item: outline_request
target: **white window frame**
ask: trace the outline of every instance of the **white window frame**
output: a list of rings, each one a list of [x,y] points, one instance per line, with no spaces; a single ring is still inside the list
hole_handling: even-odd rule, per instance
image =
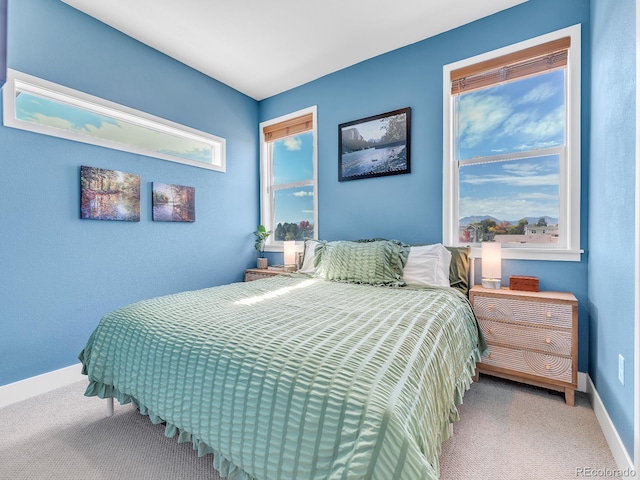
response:
[[[267,121],[261,122],[259,126],[260,138],[260,191],[261,211],[260,222],[268,230],[275,231],[275,226],[273,220],[275,191],[278,189],[299,186],[310,186],[309,182],[300,182],[293,184],[279,185],[276,190],[273,186],[274,181],[273,162],[273,142],[265,142],[264,127],[279,123],[311,113],[313,117],[313,127],[309,131],[313,133],[312,153],[313,157],[313,184],[314,226],[314,239],[318,239],[318,186],[317,163],[317,106],[312,106]],[[283,241],[275,241],[273,234],[268,237],[265,247],[265,251],[279,252],[283,251]],[[299,250],[304,242],[296,241]]]
[[[8,69],[7,81],[3,87],[3,122],[5,126],[94,145],[143,155],[188,165],[222,172],[226,172],[226,143],[225,139],[134,109],[14,70]],[[204,143],[212,147],[211,163],[194,160],[125,143],[80,134],[72,131],[16,119],[16,92],[24,92],[97,114],[106,116],[163,134]]]
[[[580,261],[583,251],[580,247],[580,182],[581,154],[580,150],[581,92],[581,25],[579,24],[502,48],[443,66],[443,242],[448,245],[461,245],[458,232],[459,172],[457,163],[454,158],[455,131],[453,121],[454,98],[451,93],[450,72],[454,70],[561,38],[569,36],[571,40],[566,68],[567,76],[566,117],[566,162],[561,159],[559,192],[560,200],[559,219],[562,237],[567,241],[560,245],[539,247],[528,245],[523,247],[517,246],[503,245],[502,259]],[[481,250],[479,246],[472,245],[472,257],[481,258]]]

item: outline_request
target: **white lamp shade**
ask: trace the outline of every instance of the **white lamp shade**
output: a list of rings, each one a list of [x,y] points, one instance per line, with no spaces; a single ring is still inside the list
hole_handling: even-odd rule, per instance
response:
[[[482,278],[499,279],[501,278],[501,243],[497,242],[484,242],[481,244],[482,254]]]
[[[284,265],[294,265],[296,262],[295,245],[295,241],[284,241]]]

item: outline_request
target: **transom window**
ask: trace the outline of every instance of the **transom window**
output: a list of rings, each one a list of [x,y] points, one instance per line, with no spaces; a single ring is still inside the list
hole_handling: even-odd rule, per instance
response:
[[[445,67],[444,201],[443,238],[447,244],[476,246],[485,241],[501,242],[505,258],[530,258],[568,260],[579,260],[579,192],[580,186],[579,119],[579,25]]]
[[[226,170],[225,149],[226,141],[222,138],[103,99],[19,72],[10,69],[7,81],[4,87],[4,125],[15,128],[149,156],[222,172]]]
[[[267,249],[272,250],[281,250],[283,241],[293,240],[302,242],[306,239],[317,238],[316,126],[316,106],[265,122],[260,125],[261,141],[261,222],[267,229],[273,231],[267,242]]]

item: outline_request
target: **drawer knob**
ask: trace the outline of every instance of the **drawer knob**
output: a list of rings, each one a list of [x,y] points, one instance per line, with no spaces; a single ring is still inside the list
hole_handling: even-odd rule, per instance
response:
[[[547,371],[551,369],[551,367],[548,363],[547,365],[546,363],[545,368]]]
[[[547,312],[546,313],[546,318],[550,318],[549,319],[552,317],[552,313],[549,311]]]
[[[490,353],[489,356],[489,358],[493,359],[494,358],[494,354],[492,353]]]
[[[495,310],[495,305],[491,304],[490,304],[488,308],[489,308],[490,312],[491,311]]]
[[[545,341],[546,344],[550,344],[551,342],[550,338],[546,338]]]
[[[494,332],[493,328],[489,328],[488,333],[493,334]]]

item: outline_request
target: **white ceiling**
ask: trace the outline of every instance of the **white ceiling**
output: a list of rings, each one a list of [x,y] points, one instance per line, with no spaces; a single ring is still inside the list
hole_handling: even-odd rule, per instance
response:
[[[370,58],[419,41],[521,3],[527,0],[292,0],[113,0],[106,1],[84,0],[62,0],[62,1],[191,67],[224,83],[257,100],[269,97]]]

